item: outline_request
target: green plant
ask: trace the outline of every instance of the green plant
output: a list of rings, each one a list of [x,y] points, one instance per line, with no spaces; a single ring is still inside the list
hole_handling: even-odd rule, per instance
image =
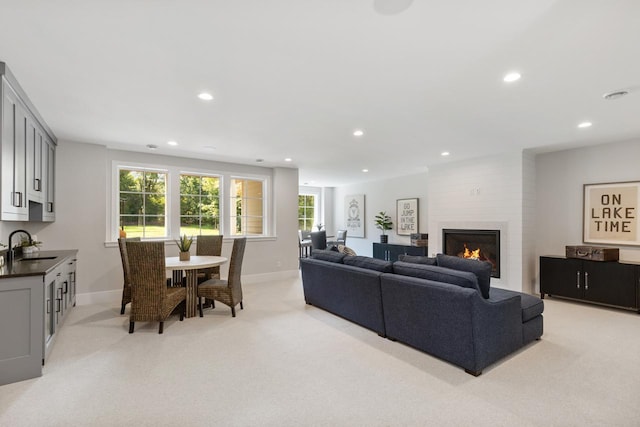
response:
[[[375,216],[375,220],[376,228],[382,230],[382,234],[385,235],[385,230],[391,230],[393,225],[393,223],[390,216],[387,215],[385,211],[381,211],[380,213]]]
[[[28,247],[32,246],[37,247],[43,243],[40,241],[31,240],[27,239],[22,239],[19,246],[25,248],[23,247]]]
[[[178,247],[180,252],[188,252],[193,242],[193,237],[188,237],[185,233],[180,239],[176,239],[175,241]]]

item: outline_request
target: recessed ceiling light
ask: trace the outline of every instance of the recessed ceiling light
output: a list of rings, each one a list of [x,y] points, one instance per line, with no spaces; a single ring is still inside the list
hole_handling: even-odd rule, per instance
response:
[[[367,169],[362,169],[362,172],[366,173],[370,171]]]
[[[292,162],[292,158],[285,158],[284,161],[287,162]]]
[[[213,100],[213,96],[209,93],[205,92],[201,92],[203,93],[198,94],[198,98],[199,98],[202,100],[208,101]]]
[[[446,151],[442,152],[441,151],[441,156],[449,156],[450,154],[450,152]]]
[[[167,142],[167,144],[173,146],[177,146],[178,144],[179,143],[173,140],[171,140]]]
[[[517,72],[510,72],[504,76],[503,81],[509,83],[514,82],[520,79],[521,78],[521,74]]]
[[[592,126],[592,123],[590,122],[583,122],[581,123],[576,127],[581,128],[587,128]]]
[[[151,150],[155,150],[159,147],[157,145],[151,144],[147,144],[146,147]]]
[[[363,136],[364,132],[362,131],[364,130],[358,129],[353,132],[354,137],[355,136],[358,137]]]

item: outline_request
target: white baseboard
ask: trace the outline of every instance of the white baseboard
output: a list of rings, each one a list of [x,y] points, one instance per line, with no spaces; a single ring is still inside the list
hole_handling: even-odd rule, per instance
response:
[[[76,304],[79,305],[102,304],[109,304],[118,305],[121,303],[122,293],[122,288],[115,290],[85,293],[78,293],[76,296]],[[254,284],[277,280],[291,279],[298,277],[300,273],[299,270],[289,270],[287,271],[282,271],[269,273],[257,274],[242,276],[242,282],[246,284]]]

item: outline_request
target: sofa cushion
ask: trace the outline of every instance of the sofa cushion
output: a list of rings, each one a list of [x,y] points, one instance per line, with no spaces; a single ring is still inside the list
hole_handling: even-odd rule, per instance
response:
[[[437,266],[409,263],[401,261],[396,261],[393,266],[395,274],[420,278],[455,285],[462,287],[474,289],[480,292],[477,279],[474,273],[455,270]]]
[[[343,260],[344,264],[368,269],[382,272],[387,273],[393,273],[393,263],[386,261],[374,258],[363,256],[345,256]]]
[[[343,259],[346,255],[341,253],[330,250],[319,250],[317,249],[312,251],[311,258],[316,259],[337,263],[343,263]]]
[[[522,322],[524,323],[542,314],[544,310],[544,304],[543,300],[535,296],[519,292],[497,288],[492,288],[490,301],[498,301],[510,298],[518,294],[521,298]]]
[[[491,263],[487,261],[482,261],[470,259],[466,259],[439,253],[436,255],[437,261],[437,265],[440,266],[457,270],[471,272],[475,274],[477,278],[479,287],[482,295],[485,299],[489,298],[490,288],[490,282],[492,267]]]
[[[425,256],[420,256],[404,254],[400,254],[398,257],[398,260],[403,262],[419,264],[433,265],[437,265],[436,262],[436,258],[433,258]]]

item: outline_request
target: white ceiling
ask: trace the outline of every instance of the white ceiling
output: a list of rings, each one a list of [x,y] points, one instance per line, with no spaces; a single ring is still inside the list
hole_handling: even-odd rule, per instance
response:
[[[425,171],[430,165],[521,149],[551,150],[595,144],[640,139],[640,0],[631,0],[232,0],[225,0],[0,0],[0,60],[6,63],[59,139],[101,144],[116,148],[146,151],[146,144],[159,145],[155,153],[252,164],[261,157],[264,166],[299,167],[301,184],[333,186]],[[615,101],[603,100],[603,93],[622,89],[631,90],[630,95]],[[501,78],[511,69],[521,72],[522,80],[508,85]],[[195,97],[202,91],[210,91],[216,99],[207,103]],[[593,121],[591,129],[577,129],[578,122]],[[351,134],[358,127],[366,133],[358,139]],[[168,139],[180,142],[176,148],[166,145]],[[447,159],[439,155],[444,150],[452,152]]]

